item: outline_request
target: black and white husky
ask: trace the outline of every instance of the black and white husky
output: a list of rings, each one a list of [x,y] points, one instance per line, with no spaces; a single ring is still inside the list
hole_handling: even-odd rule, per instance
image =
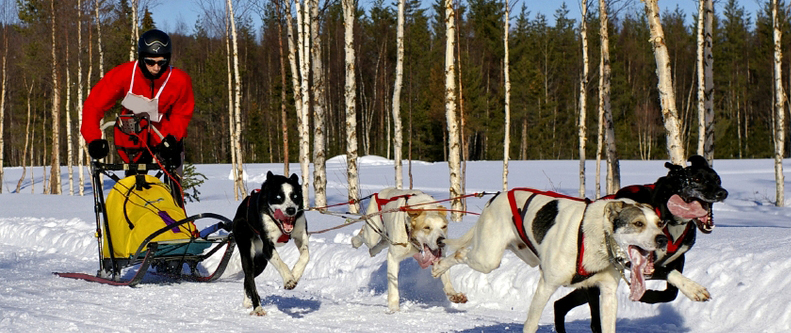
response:
[[[240,254],[244,277],[244,286],[245,296],[243,305],[248,308],[254,308],[250,315],[266,316],[257,291],[254,278],[263,272],[269,261],[273,264],[283,279],[285,289],[293,289],[301,277],[309,260],[307,224],[303,211],[303,194],[296,174],[286,177],[268,172],[267,177],[260,190],[255,190],[241,202],[233,221],[233,232]],[[276,249],[288,242],[292,237],[301,255],[292,270],[281,259]]]

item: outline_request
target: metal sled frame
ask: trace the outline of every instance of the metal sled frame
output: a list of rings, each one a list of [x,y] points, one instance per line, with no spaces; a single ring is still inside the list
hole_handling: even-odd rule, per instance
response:
[[[108,164],[93,160],[91,168],[92,182],[94,193],[94,208],[96,219],[96,233],[98,242],[99,268],[96,276],[82,273],[54,273],[58,276],[85,280],[113,285],[133,286],[141,282],[149,267],[154,267],[159,275],[163,275],[173,278],[201,282],[210,282],[219,278],[224,271],[232,255],[235,244],[232,233],[226,235],[210,236],[220,230],[231,231],[232,221],[220,215],[212,213],[204,213],[190,216],[173,224],[167,225],[149,235],[139,246],[135,254],[128,258],[115,258],[102,185],[100,175],[105,175],[116,181],[120,179],[112,171],[142,171],[161,170],[158,164]],[[152,242],[155,237],[176,227],[205,218],[217,219],[218,222],[202,230],[199,238],[193,237],[189,239]],[[201,276],[196,265],[220,250],[224,245],[225,251],[216,269],[207,276]],[[210,242],[210,250],[200,254],[189,254],[190,245],[197,244],[205,245]],[[181,196],[171,178],[166,176],[163,181],[169,187],[175,199]],[[123,270],[138,265],[140,265],[130,278],[122,279]],[[110,257],[103,257],[103,240],[106,236]],[[183,264],[187,264],[191,271],[189,275],[182,274]]]

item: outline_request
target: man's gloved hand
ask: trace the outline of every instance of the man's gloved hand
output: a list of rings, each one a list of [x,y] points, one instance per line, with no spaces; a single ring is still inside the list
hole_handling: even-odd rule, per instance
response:
[[[92,158],[97,160],[103,158],[107,156],[109,152],[109,146],[107,140],[103,139],[92,140],[88,145],[88,150],[89,154]]]
[[[159,154],[164,160],[167,164],[175,168],[181,165],[182,142],[176,140],[174,136],[169,134],[170,135],[165,136],[161,143],[156,147]]]

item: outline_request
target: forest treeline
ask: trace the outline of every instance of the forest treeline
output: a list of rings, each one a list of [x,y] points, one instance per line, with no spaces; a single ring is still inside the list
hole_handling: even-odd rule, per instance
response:
[[[2,54],[7,54],[7,83],[4,124],[4,166],[22,166],[26,139],[31,141],[34,165],[48,164],[54,123],[65,133],[68,125],[74,138],[79,134],[77,89],[83,89],[83,99],[104,72],[130,59],[132,16],[128,0],[79,1],[16,0],[14,14],[2,18]],[[566,4],[550,16],[531,12],[524,0],[511,10],[510,53],[511,109],[511,159],[578,159],[577,123],[582,56],[578,17],[572,17]],[[773,156],[773,62],[772,21],[769,2],[752,18],[736,0],[718,3],[713,26],[715,158],[767,158]],[[285,17],[273,1],[250,1],[237,17],[242,94],[242,142],[244,162],[282,162],[285,148],[292,163],[298,160],[298,143],[292,86],[281,79],[280,43],[285,44],[285,31],[277,26]],[[467,160],[498,160],[503,158],[504,113],[503,36],[504,1],[492,0],[461,0],[457,10],[458,106],[464,119],[463,135]],[[648,24],[639,4],[633,7],[610,8],[610,56],[612,72],[611,104],[620,159],[668,159]],[[445,161],[448,147],[444,100],[444,9],[441,0],[426,1],[406,1],[404,66],[401,111],[404,134],[404,158],[429,161]],[[224,14],[205,12],[192,27],[182,26],[168,32],[173,40],[173,64],[192,76],[196,106],[186,143],[189,163],[230,163],[227,47],[224,30],[211,17]],[[376,0],[364,9],[358,4],[355,30],[357,96],[357,131],[360,155],[392,156],[393,121],[391,112],[396,59],[396,5],[386,0]],[[695,152],[697,136],[696,53],[695,14],[678,10],[662,12],[662,23],[671,59],[674,87],[686,152]],[[344,28],[341,1],[321,1],[320,22],[323,68],[326,83],[326,157],[346,153],[344,101]],[[599,63],[598,10],[587,11],[590,64]],[[592,65],[588,89],[588,128],[596,129],[598,68]],[[784,71],[790,74],[791,36],[787,11],[782,11]],[[283,147],[281,120],[281,90],[287,92],[289,148]],[[147,8],[141,8],[139,26],[142,32],[158,26]],[[50,38],[54,8],[55,16],[57,90],[52,79],[53,50]],[[59,100],[62,119],[53,123],[52,101]],[[82,88],[77,86],[78,56],[83,76]],[[67,136],[61,135],[61,156],[66,156]],[[100,44],[95,15],[97,2],[99,6]],[[587,157],[595,156],[596,145],[587,145]],[[596,130],[588,131],[588,142],[596,142]],[[82,49],[78,45],[78,33],[82,39]],[[53,100],[54,91],[62,96]]]

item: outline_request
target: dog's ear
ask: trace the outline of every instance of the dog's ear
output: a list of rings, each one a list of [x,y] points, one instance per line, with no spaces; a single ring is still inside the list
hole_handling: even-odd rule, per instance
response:
[[[406,211],[410,219],[410,224],[411,228],[414,228],[416,224],[417,220],[421,215],[425,213],[425,211],[421,209],[408,209]]]
[[[664,166],[672,172],[672,171],[676,171],[683,170],[683,168],[685,167],[674,164],[673,164],[669,162],[665,162]]]
[[[299,183],[299,178],[296,173],[292,173],[292,174],[289,179],[294,182],[297,183]]]
[[[699,155],[693,155],[695,156],[691,156],[688,160],[691,164],[692,169],[693,168],[701,168],[706,169],[710,168],[710,167],[707,160],[703,157]]]
[[[627,204],[623,201],[619,200],[613,200],[608,202],[605,208],[605,215],[607,219],[615,225],[615,223],[619,216],[621,212]]]
[[[275,175],[270,171],[268,171],[267,174],[267,179],[269,179]]]
[[[439,205],[438,207],[437,205],[438,213],[440,213],[441,214],[443,218],[447,218],[447,212],[448,214],[447,208],[441,205]]]

